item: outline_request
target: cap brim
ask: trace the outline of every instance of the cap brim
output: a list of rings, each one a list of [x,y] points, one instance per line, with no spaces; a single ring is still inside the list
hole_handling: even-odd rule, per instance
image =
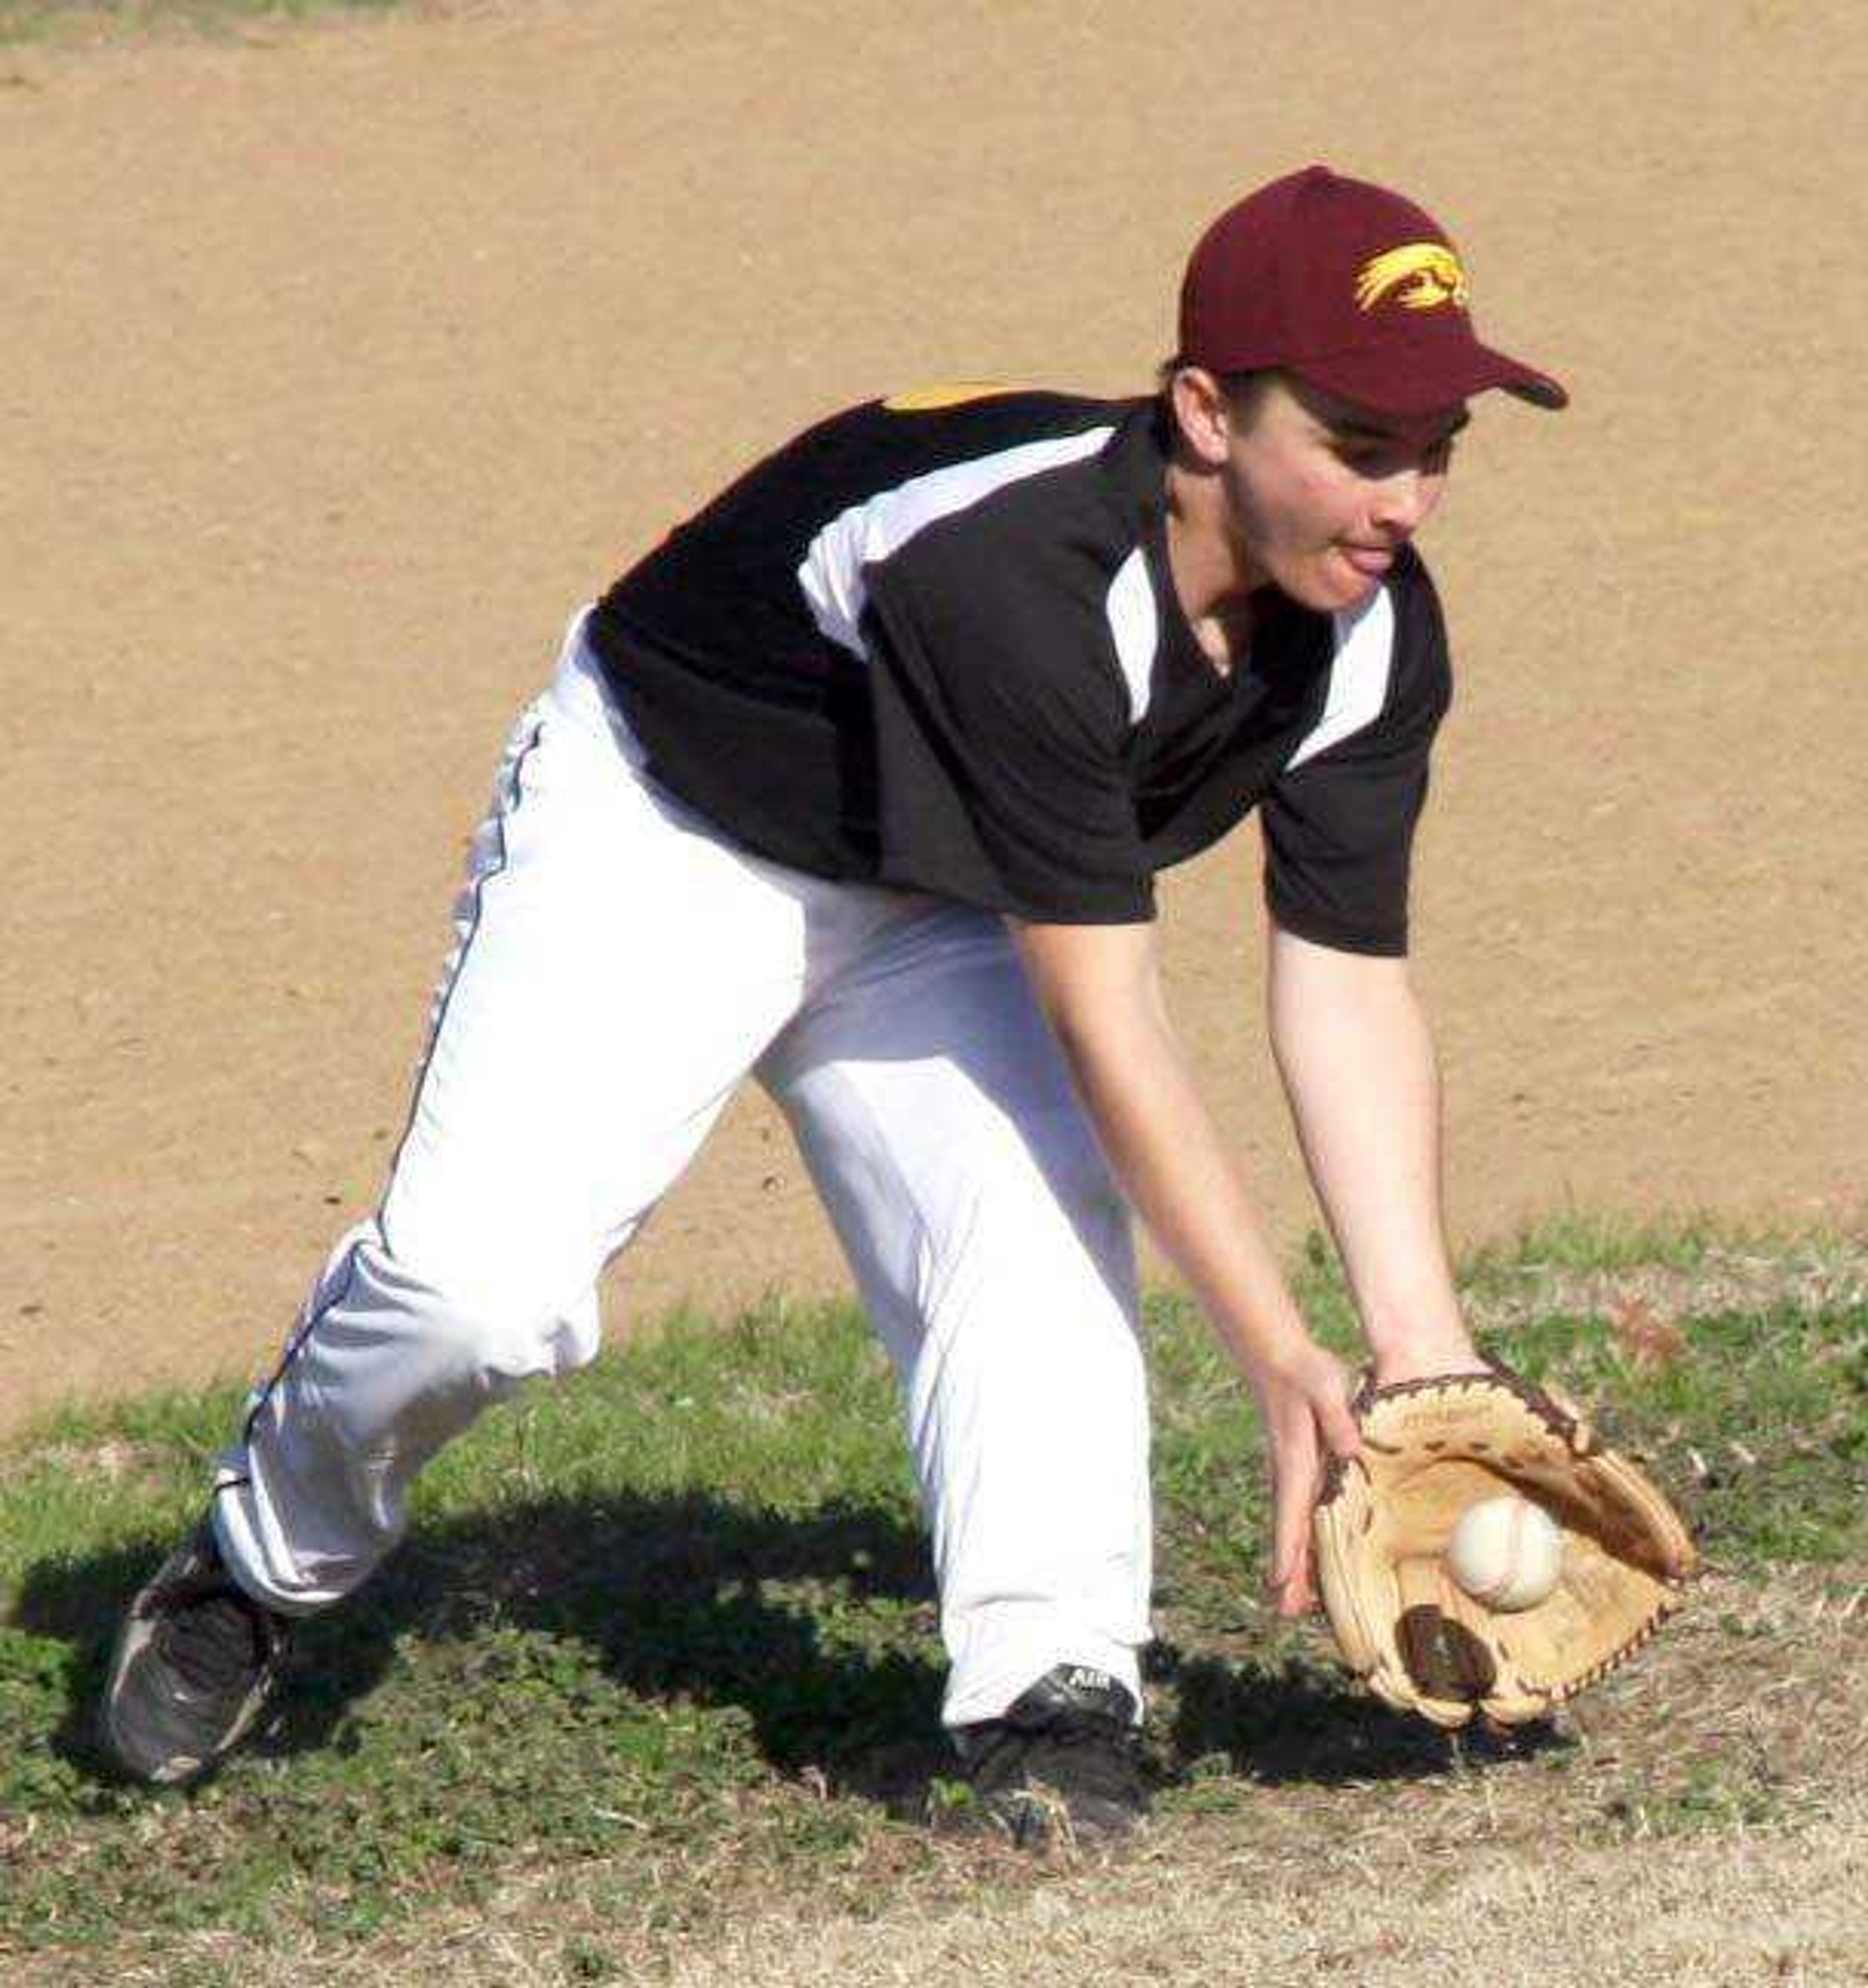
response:
[[[1451,408],[1484,391],[1501,388],[1534,405],[1554,411],[1568,405],[1568,393],[1556,379],[1474,340],[1441,336],[1403,347],[1391,341],[1379,347],[1334,354],[1316,361],[1292,361],[1289,369],[1332,394],[1384,415],[1408,422]]]

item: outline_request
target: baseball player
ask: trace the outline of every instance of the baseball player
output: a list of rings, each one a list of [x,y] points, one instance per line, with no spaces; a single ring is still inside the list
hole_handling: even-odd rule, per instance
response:
[[[1478,342],[1461,262],[1441,228],[1399,194],[1314,166],[1255,191],[1212,224],[1185,270],[1177,351],[1154,396],[1126,401],[972,387],[868,404],[824,421],[754,467],[573,620],[552,682],[515,725],[478,836],[409,1127],[378,1212],[340,1240],[216,1478],[209,1515],[133,1601],[108,1674],[102,1730],[125,1772],[162,1783],[201,1774],[255,1726],[297,1618],[341,1602],[397,1543],[419,1469],[488,1405],[595,1356],[599,1276],[682,1171],[741,1079],[755,1074],[785,1111],[900,1379],[951,1665],[943,1716],[986,1807],[1025,1835],[1061,1801],[1079,1834],[1125,1831],[1147,1811],[1134,1753],[1151,1584],[1148,1426],[1130,1212],[1138,1211],[1200,1298],[1265,1419],[1275,1499],[1270,1584],[1286,1613],[1312,1605],[1308,1526],[1326,1456],[1357,1448],[1346,1374],[1311,1337],[1191,1078],[1161,996],[1152,879],[1258,811],[1263,827],[1272,1039],[1302,1145],[1383,1379],[1471,1366],[1441,1234],[1436,1074],[1407,968],[1409,853],[1450,681],[1440,608],[1412,539],[1436,506],[1469,399],[1490,387],[1559,407],[1557,383]]]

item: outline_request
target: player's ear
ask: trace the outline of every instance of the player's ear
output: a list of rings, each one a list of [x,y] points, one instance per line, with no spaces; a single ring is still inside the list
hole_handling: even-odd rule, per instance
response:
[[[1228,459],[1233,419],[1232,405],[1225,385],[1217,376],[1202,367],[1184,364],[1176,367],[1168,386],[1168,394],[1180,439],[1199,463],[1217,468]]]

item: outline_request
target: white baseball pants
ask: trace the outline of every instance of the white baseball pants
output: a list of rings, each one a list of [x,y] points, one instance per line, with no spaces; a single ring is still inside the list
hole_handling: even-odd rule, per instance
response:
[[[563,1374],[592,1360],[599,1343],[596,1279],[687,1165],[741,1077],[755,1072],[785,1111],[898,1374],[933,1550],[951,1670],[944,1716],[951,1724],[991,1717],[1059,1662],[1105,1669],[1140,1696],[1137,1652],[1147,1638],[1151,1554],[1146,1395],[1129,1215],[998,919],[917,894],[823,881],[750,856],[652,783],[576,623],[551,688],[521,716],[500,768],[493,810],[477,836],[411,1122],[380,1214],[343,1239],[311,1295],[283,1364],[221,1469],[214,1509],[223,1554],[245,1587],[283,1612],[309,1612],[354,1590],[402,1535],[414,1474],[441,1445],[532,1375]]]

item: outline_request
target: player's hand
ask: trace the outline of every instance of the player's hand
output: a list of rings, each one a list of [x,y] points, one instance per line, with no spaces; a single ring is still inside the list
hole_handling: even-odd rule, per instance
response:
[[[1272,1556],[1267,1587],[1281,1616],[1299,1617],[1318,1606],[1311,1557],[1311,1525],[1328,1457],[1356,1456],[1362,1445],[1350,1405],[1355,1385],[1343,1364],[1321,1347],[1307,1341],[1294,1353],[1251,1372],[1249,1378],[1264,1422],[1273,1501]]]

